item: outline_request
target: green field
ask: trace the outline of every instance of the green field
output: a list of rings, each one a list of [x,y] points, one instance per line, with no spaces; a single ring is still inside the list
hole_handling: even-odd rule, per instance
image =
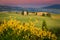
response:
[[[22,22],[29,22],[30,19],[28,18],[31,18],[31,21],[34,22],[36,21],[34,20],[38,20],[37,24],[36,22],[35,25],[35,26],[41,28],[42,26],[43,21],[45,20],[46,22],[47,28],[53,30],[57,35],[57,32],[60,36],[59,32],[60,34],[59,29],[60,31],[59,27],[60,29],[60,14],[51,14],[51,17],[43,16],[31,15],[26,15],[26,16],[14,13],[0,13],[0,22],[4,20],[4,19],[9,20],[10,15],[13,19],[14,18],[16,17],[16,20],[18,20]]]
[[[36,24],[38,26],[36,27],[41,27],[42,25],[43,20],[45,20],[48,27],[48,28],[55,27],[60,27],[60,14],[51,14],[51,17],[39,16],[35,15],[33,16],[29,15],[31,16],[28,15],[24,16],[25,15],[15,14],[10,14],[4,13],[0,13],[0,21],[3,21],[3,19],[7,19],[8,20],[11,15],[13,19],[14,18],[16,17],[16,21],[17,20],[24,22],[29,22],[30,19],[28,18],[31,18],[31,21],[35,22],[35,20],[36,20],[40,21]]]

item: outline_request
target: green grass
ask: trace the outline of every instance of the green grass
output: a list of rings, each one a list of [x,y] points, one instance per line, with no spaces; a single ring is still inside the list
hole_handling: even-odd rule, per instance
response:
[[[12,18],[16,17],[16,20],[22,21],[21,22],[29,22],[30,19],[29,19],[30,17],[32,18],[31,21],[35,22],[36,18],[39,22],[35,24],[35,26],[41,28],[42,27],[42,24],[44,19],[46,21],[47,27],[48,29],[52,29],[56,33],[57,32],[59,34],[57,30],[58,30],[58,28],[60,28],[60,14],[51,14],[51,17],[43,17],[43,16],[37,16],[37,15],[26,15],[25,17],[24,15],[16,14],[16,13],[0,13],[0,21],[3,21],[4,19],[9,20],[9,16],[12,16]],[[59,38],[60,38],[60,35]],[[55,29],[54,28],[55,28]],[[57,29],[56,29],[57,28]],[[60,29],[59,29],[60,30]]]
[[[28,16],[23,16],[23,15],[17,14],[15,13],[16,14],[12,13],[11,14],[9,13],[7,14],[7,13],[0,13],[0,21],[3,21],[3,19],[7,19],[8,20],[9,19],[9,16],[12,16],[12,18],[16,17],[16,20],[22,21],[21,22],[29,22],[29,19],[30,17],[32,18],[31,21],[35,22],[36,19],[40,21],[38,23],[36,23],[36,25],[37,27],[41,27],[42,26],[42,23],[44,19],[46,22],[48,28],[51,28],[51,27],[60,27],[59,23],[60,24],[60,17],[58,18],[59,15],[60,15],[60,14],[52,14],[52,16],[54,16],[54,17],[43,17],[43,16],[37,16],[37,15],[31,16],[31,15],[30,16],[29,15]],[[54,17],[57,17],[57,18],[54,18]],[[58,19],[57,18],[58,18]]]

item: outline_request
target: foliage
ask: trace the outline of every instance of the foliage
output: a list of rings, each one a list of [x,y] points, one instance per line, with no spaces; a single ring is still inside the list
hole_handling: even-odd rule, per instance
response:
[[[24,11],[22,11],[22,15],[24,15]]]
[[[58,27],[54,28],[52,28],[49,30],[56,34],[58,39],[56,40],[60,40],[60,27],[56,28]]]
[[[6,21],[5,19],[3,22],[0,26],[0,40],[57,40],[57,39],[56,35],[49,31],[48,30],[46,31],[36,27],[35,28],[35,24],[34,23],[30,21],[29,23],[23,23],[19,21],[15,20],[10,17],[10,20]]]
[[[42,25],[42,30],[47,30],[47,25],[44,19]]]
[[[49,13],[46,15],[49,17],[51,17],[51,14]]]
[[[44,12],[42,15],[43,16],[45,16]]]

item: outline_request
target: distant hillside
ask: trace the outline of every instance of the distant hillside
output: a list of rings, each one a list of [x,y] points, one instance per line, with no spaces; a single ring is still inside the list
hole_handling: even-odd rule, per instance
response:
[[[0,5],[0,11],[19,11],[23,9],[21,7],[17,7],[7,6]]]
[[[46,8],[48,8],[51,9],[49,8],[54,9],[60,9],[60,4],[54,4],[56,5],[51,5],[47,7],[43,7]]]
[[[29,11],[29,12],[38,12],[39,11],[40,12],[41,11],[42,12],[60,13],[60,7],[56,5],[53,6],[50,6],[50,7],[44,7],[44,8],[22,8],[22,7],[16,7],[16,6],[14,7],[13,6],[2,6],[2,5],[0,5],[0,11]],[[57,7],[56,6],[57,6]],[[56,8],[55,7],[56,7]]]

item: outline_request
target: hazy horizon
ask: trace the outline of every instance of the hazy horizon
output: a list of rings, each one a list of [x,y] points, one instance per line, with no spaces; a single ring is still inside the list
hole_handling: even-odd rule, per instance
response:
[[[43,7],[56,4],[60,4],[60,0],[0,0],[0,5],[4,5],[13,6],[26,7],[39,7],[37,8],[42,7]]]

